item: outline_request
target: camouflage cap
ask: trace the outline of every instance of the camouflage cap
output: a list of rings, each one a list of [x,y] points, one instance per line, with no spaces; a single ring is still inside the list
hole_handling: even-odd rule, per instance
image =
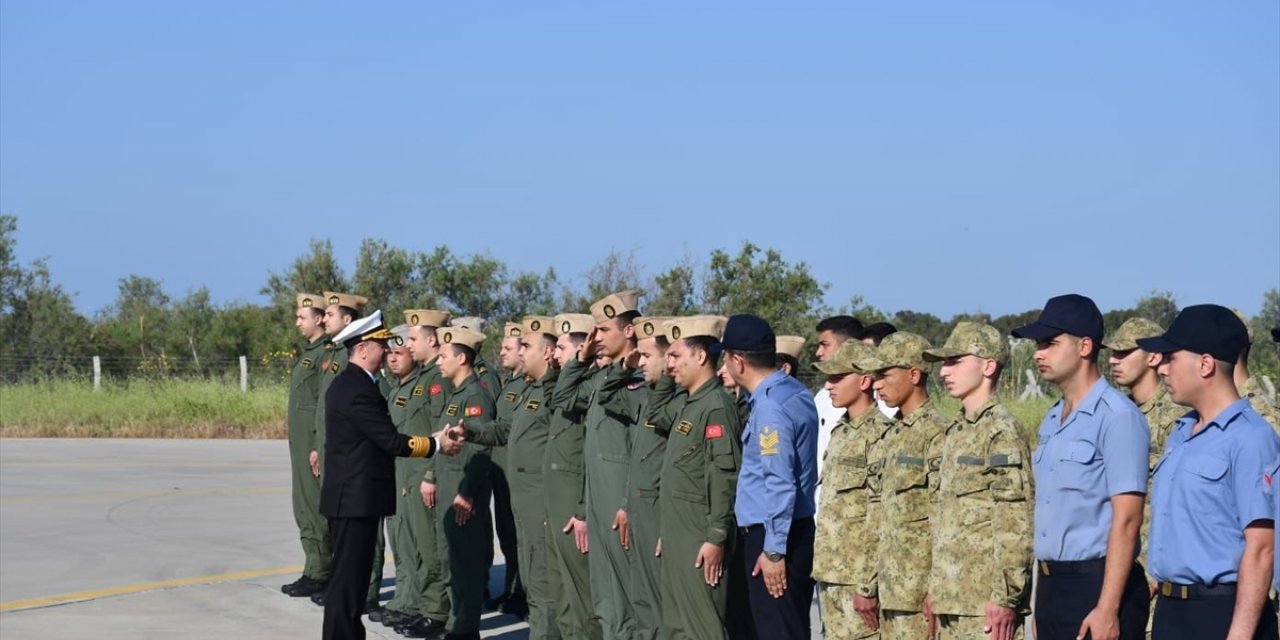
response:
[[[450,318],[450,313],[446,311],[426,309],[411,309],[404,312],[406,323],[412,326],[441,327],[447,326]]]
[[[930,348],[929,342],[925,338],[913,333],[900,331],[885,338],[876,350],[876,358],[875,367],[877,371],[893,368],[914,368],[926,371],[929,366],[923,356],[924,351]]]
[[[1239,319],[1244,325],[1246,327],[1249,344],[1252,344],[1254,340],[1254,332],[1251,324],[1249,318],[1242,313],[1239,309],[1231,308],[1231,310]]]
[[[543,333],[555,336],[555,326],[553,318],[549,316],[535,315],[526,315],[522,320],[520,327],[523,334],[536,333]]]
[[[588,314],[572,313],[567,313],[554,316],[553,321],[555,330],[557,335],[562,335],[576,333],[581,333],[585,334],[591,331],[595,324],[592,316]]]
[[[625,290],[608,295],[590,306],[591,315],[596,323],[604,322],[620,314],[638,310],[639,291],[633,290]]]
[[[778,355],[786,355],[799,360],[805,343],[805,338],[799,336],[783,335],[779,335],[775,337],[776,345],[775,350]]]
[[[962,321],[957,324],[943,346],[939,348],[928,349],[923,352],[924,361],[934,362],[964,355],[972,355],[981,358],[994,359],[1002,365],[1006,363],[1008,358],[1008,346],[997,328],[989,325],[966,321]]]
[[[1158,336],[1164,334],[1164,329],[1154,321],[1140,317],[1134,317],[1128,319],[1117,329],[1113,335],[1102,341],[1102,346],[1113,351],[1128,351],[1138,348],[1136,340]]]
[[[706,315],[673,318],[666,323],[666,334],[671,341],[694,337],[709,337],[719,341],[722,336],[727,319],[723,316]]]
[[[361,312],[368,303],[368,299],[362,296],[337,292],[325,291],[324,296],[325,306],[337,305],[347,307]]]
[[[636,339],[640,340],[663,337],[667,337],[666,327],[666,323],[674,319],[673,317],[643,316],[635,319],[632,324],[635,330]]]
[[[522,328],[520,323],[510,322],[506,322],[504,326],[503,335],[505,337],[519,337],[523,332]]]
[[[473,330],[465,327],[447,327],[436,330],[441,344],[451,344],[465,346],[473,350],[478,351],[485,338],[485,334]]]
[[[325,299],[321,294],[302,293],[296,294],[297,308],[313,308],[322,309],[326,306]]]
[[[453,317],[449,322],[449,326],[467,328],[477,332],[484,332],[484,319],[473,316]]]
[[[397,348],[405,346],[408,340],[408,335],[410,326],[407,324],[401,324],[394,327],[390,331],[393,337],[388,340],[388,345],[393,348]]]
[[[815,370],[827,375],[844,375],[854,373],[868,375],[876,372],[879,367],[879,361],[876,357],[876,347],[860,341],[851,339],[844,341],[829,360],[815,363],[811,365]]]

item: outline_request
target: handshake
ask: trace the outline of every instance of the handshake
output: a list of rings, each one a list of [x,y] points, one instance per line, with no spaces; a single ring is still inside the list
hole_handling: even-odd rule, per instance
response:
[[[433,438],[440,444],[440,453],[450,456],[456,455],[461,449],[465,441],[466,431],[461,420],[455,425],[448,425],[443,429],[433,434]]]

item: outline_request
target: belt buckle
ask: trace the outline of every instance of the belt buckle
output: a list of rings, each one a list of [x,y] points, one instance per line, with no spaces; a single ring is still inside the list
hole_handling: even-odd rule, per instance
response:
[[[1040,561],[1039,564],[1042,575],[1048,576],[1052,574],[1051,573],[1048,562],[1046,561]]]
[[[1172,583],[1166,582],[1160,582],[1160,592],[1162,596],[1168,597],[1172,597]]]

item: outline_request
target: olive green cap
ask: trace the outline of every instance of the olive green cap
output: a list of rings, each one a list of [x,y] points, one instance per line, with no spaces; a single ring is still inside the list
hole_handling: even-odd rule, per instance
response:
[[[842,344],[829,360],[815,363],[811,365],[815,370],[827,375],[844,375],[854,373],[867,375],[877,372],[879,365],[879,361],[876,357],[876,347],[854,339],[849,339]]]
[[[876,350],[875,370],[879,371],[891,368],[915,368],[926,372],[929,367],[923,356],[925,350],[930,348],[929,342],[923,337],[913,333],[900,331],[886,337]]]
[[[1113,351],[1127,351],[1139,348],[1136,341],[1139,339],[1155,337],[1163,335],[1164,329],[1154,321],[1140,317],[1128,318],[1112,335],[1101,342],[1102,346]]]
[[[943,346],[939,348],[928,349],[923,352],[924,361],[934,362],[965,355],[972,355],[980,358],[993,359],[1002,365],[1006,363],[1008,358],[1008,346],[997,328],[989,325],[966,321],[962,321],[957,324]]]

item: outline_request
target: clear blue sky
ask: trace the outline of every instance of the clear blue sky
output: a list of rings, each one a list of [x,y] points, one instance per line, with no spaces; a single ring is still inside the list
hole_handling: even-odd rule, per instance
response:
[[[488,251],[515,267],[578,275],[613,249],[633,250],[649,270],[750,240],[809,263],[838,306],[855,293],[888,310],[1013,312],[1037,307],[1050,295],[1073,290],[1092,295],[1104,309],[1125,306],[1152,288],[1173,290],[1182,304],[1215,301],[1256,312],[1264,290],[1280,285],[1280,4],[1275,2],[687,3],[504,3],[74,2],[0,1],[0,211],[19,215],[19,257],[49,256],[54,277],[90,312],[112,301],[118,278],[133,273],[159,278],[173,296],[207,284],[217,301],[255,300],[269,270],[281,270],[316,237],[331,237],[350,271],[360,238],[375,235],[402,247],[428,249],[445,242],[458,254]]]

